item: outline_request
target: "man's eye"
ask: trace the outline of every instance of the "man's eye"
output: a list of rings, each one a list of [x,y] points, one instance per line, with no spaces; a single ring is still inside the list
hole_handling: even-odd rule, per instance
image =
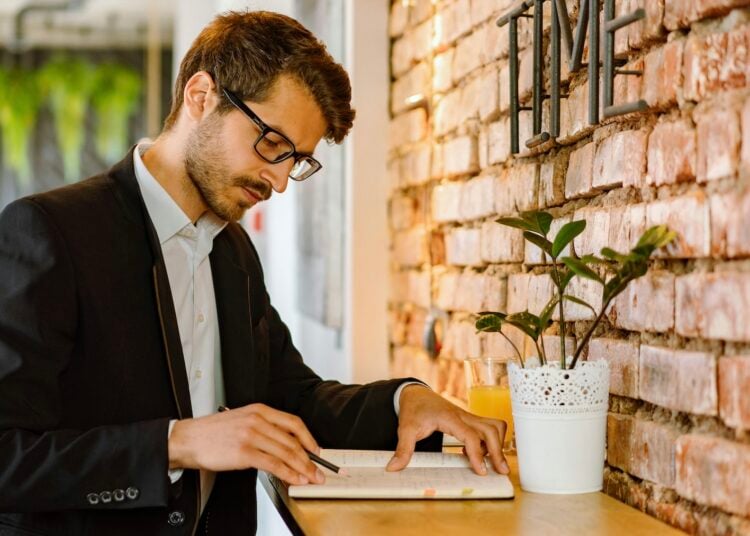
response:
[[[263,139],[263,143],[266,148],[270,149],[274,149],[278,148],[279,144],[279,143],[272,140],[267,137],[266,137],[264,138]]]

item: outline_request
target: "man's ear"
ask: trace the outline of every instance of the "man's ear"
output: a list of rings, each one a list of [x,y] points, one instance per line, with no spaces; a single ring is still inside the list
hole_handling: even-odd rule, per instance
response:
[[[183,105],[186,115],[190,120],[198,122],[212,112],[218,104],[218,96],[216,92],[216,85],[208,72],[204,71],[200,71],[192,75],[185,85],[183,97]]]

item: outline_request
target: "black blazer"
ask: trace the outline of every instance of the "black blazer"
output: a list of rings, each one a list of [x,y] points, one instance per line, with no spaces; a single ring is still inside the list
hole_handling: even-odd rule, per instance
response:
[[[219,473],[202,519],[198,520],[200,494],[197,470],[187,470],[174,486],[168,481],[167,421],[192,416],[188,382],[168,279],[158,239],[146,210],[134,174],[132,152],[107,173],[70,186],[15,201],[0,214],[0,535],[20,534],[192,534],[196,531],[221,535],[253,533],[256,527],[255,470]],[[215,239],[210,257],[220,327],[222,363],[227,405],[234,408],[258,401],[300,416],[323,447],[391,449],[396,445],[397,418],[392,408],[393,394],[403,380],[391,380],[360,386],[322,380],[304,364],[266,292],[259,258],[250,240],[238,224],[230,223]],[[438,450],[441,437],[436,433],[420,446]]]

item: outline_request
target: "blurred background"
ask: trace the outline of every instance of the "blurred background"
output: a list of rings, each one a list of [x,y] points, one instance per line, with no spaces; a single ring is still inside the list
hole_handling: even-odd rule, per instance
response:
[[[310,28],[354,77],[355,61],[367,67],[358,71],[361,82],[355,84],[355,97],[369,104],[358,112],[357,130],[369,132],[367,141],[352,134],[342,147],[321,143],[316,154],[325,167],[312,181],[291,184],[286,194],[250,211],[242,221],[260,251],[271,296],[309,364],[323,376],[346,381],[367,381],[388,375],[388,348],[386,330],[387,237],[385,177],[388,73],[387,3],[332,0],[223,1],[205,0],[1,0],[0,5],[0,208],[18,197],[58,187],[104,171],[123,157],[132,145],[142,139],[157,137],[170,107],[172,85],[182,57],[200,30],[219,12],[231,9],[267,9],[290,15]],[[368,266],[367,284],[358,284],[353,275],[359,266]],[[382,48],[364,46],[381,41]]]

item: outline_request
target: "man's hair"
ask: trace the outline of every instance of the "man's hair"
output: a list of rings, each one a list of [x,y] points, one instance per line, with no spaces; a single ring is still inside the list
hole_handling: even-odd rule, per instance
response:
[[[339,144],[352,127],[355,112],[351,107],[351,85],[347,74],[343,67],[334,60],[325,47],[312,33],[294,19],[277,13],[261,11],[229,12],[218,16],[201,31],[182,60],[175,84],[171,111],[165,121],[164,129],[169,130],[174,125],[183,102],[184,89],[188,81],[196,72],[206,71],[212,75],[218,88],[225,87],[235,93],[243,100],[261,102],[270,97],[269,92],[280,75],[289,75],[307,89],[318,105],[327,124],[325,139]],[[220,114],[230,111],[233,107],[219,89],[220,103],[217,109]]]

